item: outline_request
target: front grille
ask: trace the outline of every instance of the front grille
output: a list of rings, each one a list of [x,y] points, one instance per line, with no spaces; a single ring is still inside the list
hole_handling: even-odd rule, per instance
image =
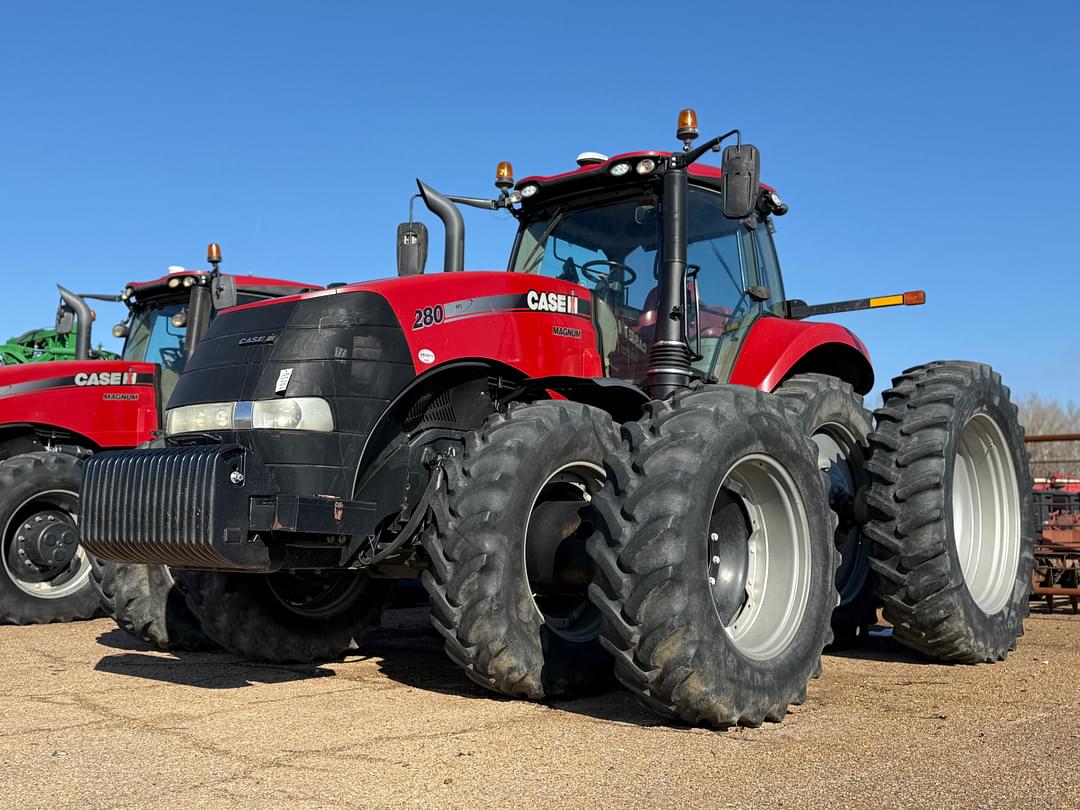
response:
[[[248,543],[249,497],[272,494],[273,488],[265,468],[238,445],[202,445],[187,447],[110,452],[97,455],[86,461],[80,507],[80,540],[90,552],[108,560],[199,568],[248,568],[269,563],[263,543]],[[239,483],[233,482],[234,472],[243,476]]]

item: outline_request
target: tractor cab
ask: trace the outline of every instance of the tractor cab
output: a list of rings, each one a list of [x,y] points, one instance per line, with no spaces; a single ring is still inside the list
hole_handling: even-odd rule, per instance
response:
[[[584,286],[591,294],[605,375],[637,383],[645,381],[649,348],[655,336],[660,289],[664,193],[659,164],[667,155],[649,152],[605,158],[562,176],[526,178],[516,186],[521,197],[520,226],[508,267],[514,272],[546,276]],[[752,218],[731,218],[724,214],[719,169],[694,165],[690,173],[686,202],[687,276],[687,311],[684,333],[691,348],[693,369],[701,376],[727,379],[741,338],[757,317],[780,309],[784,291],[768,218],[773,209],[762,203]]]
[[[127,318],[112,329],[114,337],[125,339],[121,359],[132,362],[150,362],[159,365],[163,404],[167,402],[188,360],[216,312],[229,307],[286,295],[306,292],[319,288],[297,282],[244,275],[236,276],[220,274],[218,268],[221,257],[219,245],[211,243],[208,250],[208,260],[214,268],[210,271],[171,266],[167,275],[149,281],[128,283],[121,296],[128,309]]]

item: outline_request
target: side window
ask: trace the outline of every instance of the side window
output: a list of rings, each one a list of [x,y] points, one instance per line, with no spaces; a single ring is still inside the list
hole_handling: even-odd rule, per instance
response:
[[[782,314],[782,306],[785,296],[777,255],[771,233],[767,224],[763,223],[754,230],[753,235],[757,264],[758,284],[765,286],[769,289],[770,295],[768,305],[770,310],[777,314]]]

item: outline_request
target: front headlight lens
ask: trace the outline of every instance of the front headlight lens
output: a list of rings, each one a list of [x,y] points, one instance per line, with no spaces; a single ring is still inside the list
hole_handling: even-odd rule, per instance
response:
[[[317,397],[297,397],[282,399],[257,401],[253,402],[252,419],[252,426],[257,429],[301,430],[329,432],[335,428],[329,403],[325,400]]]
[[[286,430],[299,430],[329,432],[334,429],[332,413],[328,401],[317,397],[298,397],[237,403],[212,403],[177,407],[169,410],[166,419],[166,430],[169,435],[212,430],[257,429]]]
[[[170,435],[211,430],[225,430],[232,429],[235,403],[207,403],[170,409],[167,413],[166,420],[166,432]]]

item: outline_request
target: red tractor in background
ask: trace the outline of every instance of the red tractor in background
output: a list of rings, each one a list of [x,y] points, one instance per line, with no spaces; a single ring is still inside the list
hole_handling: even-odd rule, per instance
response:
[[[59,335],[75,334],[74,360],[0,366],[0,601],[0,622],[20,624],[65,621],[93,616],[100,605],[90,579],[92,560],[78,546],[77,520],[82,460],[102,450],[134,447],[151,439],[162,425],[162,409],[190,355],[217,309],[319,288],[294,282],[248,276],[231,276],[219,274],[220,249],[212,243],[209,253],[213,271],[175,269],[160,279],[130,283],[119,296],[80,296],[62,288],[56,330]],[[129,316],[112,333],[125,339],[122,354],[118,360],[94,360],[91,350],[91,325],[94,318],[85,298],[125,302]]]
[[[229,651],[268,662],[339,657],[376,623],[394,579],[420,578],[432,599],[432,621],[449,655],[473,681],[499,693],[541,700],[599,691],[616,677],[656,712],[715,727],[776,720],[802,699],[835,628],[852,642],[862,636],[880,599],[899,642],[949,662],[1004,659],[1023,627],[1032,567],[1031,487],[1021,429],[1007,389],[987,365],[952,360],[917,366],[895,378],[872,422],[861,400],[874,381],[867,350],[849,330],[807,316],[923,301],[921,292],[814,306],[786,296],[772,237],[773,219],[788,210],[774,190],[759,184],[759,153],[734,130],[697,147],[697,115],[685,109],[677,127],[683,151],[581,156],[576,171],[514,182],[509,163],[497,168],[498,199],[448,197],[419,182],[421,198],[445,226],[444,273],[422,275],[427,233],[413,222],[399,227],[399,276],[234,308],[215,320],[176,384],[160,447],[97,455],[85,464],[82,540],[93,553],[114,562],[116,597],[138,607],[126,619],[154,641],[163,625],[186,623]],[[510,211],[519,224],[506,272],[464,272],[464,224],[458,205]],[[720,169],[696,162],[733,135]]]

